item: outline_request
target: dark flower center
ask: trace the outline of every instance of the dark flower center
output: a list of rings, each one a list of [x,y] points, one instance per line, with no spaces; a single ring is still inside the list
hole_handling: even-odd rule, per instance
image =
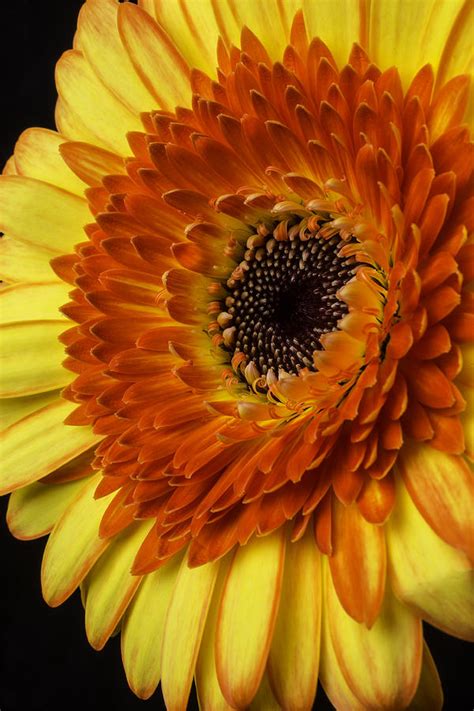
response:
[[[271,368],[277,376],[280,369],[296,375],[303,366],[314,371],[313,352],[322,348],[319,338],[324,334],[337,329],[338,322],[347,312],[347,305],[337,297],[337,292],[353,276],[355,263],[353,258],[338,257],[338,253],[343,243],[337,234],[328,239],[315,235],[303,239],[297,234],[291,239],[277,240],[271,233],[255,248],[246,251],[237,273],[227,283],[228,296],[225,301],[225,312],[220,314],[221,325],[224,329],[225,347],[231,354],[244,353],[246,363],[253,363],[261,374],[266,374]]]

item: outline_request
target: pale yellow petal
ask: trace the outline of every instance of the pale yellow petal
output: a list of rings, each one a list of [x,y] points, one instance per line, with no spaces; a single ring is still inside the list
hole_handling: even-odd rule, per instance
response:
[[[60,188],[35,179],[21,176],[1,176],[0,181],[0,229],[9,235],[28,243],[53,250],[60,254],[71,251],[75,244],[85,240],[83,228],[92,218],[85,200]]]
[[[117,15],[119,4],[114,0],[90,0],[81,7],[78,22],[78,27],[75,38],[75,47],[81,51],[95,74],[103,84],[109,90],[133,113],[137,114],[158,108],[154,97],[143,84],[140,78],[137,74],[121,41],[117,25]]]
[[[239,708],[247,706],[256,693],[264,672],[278,609],[281,588],[285,549],[285,540],[283,528],[267,536],[255,538],[246,545],[237,549],[225,585],[220,607],[216,646],[216,665],[219,682],[228,703]]]
[[[92,69],[81,53],[75,49],[64,53],[56,66],[56,82],[65,110],[70,112],[71,116],[70,122],[74,124],[76,117],[96,138],[98,144],[121,155],[127,155],[131,153],[126,136],[127,132],[143,130],[139,115],[131,112],[119,99],[106,88],[94,73]],[[70,139],[88,140],[77,136],[68,135],[67,127],[58,123],[59,130]],[[57,120],[61,120],[61,116],[57,115]]]
[[[352,692],[367,709],[373,711],[391,710],[395,708],[405,708],[414,696],[418,683],[421,668],[422,650],[422,632],[420,620],[404,605],[398,601],[388,588],[379,616],[370,630],[364,625],[356,622],[342,609],[329,572],[325,577],[325,587],[326,601],[324,608],[336,656],[343,675]]]
[[[59,147],[66,139],[55,131],[39,128],[29,128],[21,134],[16,144],[14,158],[18,175],[34,178],[57,186],[69,192],[82,196],[86,185],[70,170],[61,157]]]
[[[2,464],[2,472],[0,482],[0,494],[8,493],[40,479],[91,447],[100,440],[89,427],[67,426],[63,422],[76,405],[61,399],[34,412],[9,427],[0,434],[0,448]]]
[[[460,8],[455,21],[452,26],[441,56],[437,80],[438,85],[442,85],[448,80],[453,77],[462,74],[468,74],[472,76],[474,73],[474,56],[473,47],[474,25],[474,5],[471,0],[465,0]]]
[[[163,696],[167,707],[172,711],[185,711],[192,682],[195,666],[212,594],[219,568],[219,562],[208,563],[195,568],[189,568],[185,557],[181,565],[166,617],[163,636],[161,682]]]
[[[429,649],[425,641],[423,650],[422,667],[418,687],[414,697],[408,707],[408,711],[440,711],[443,707],[443,692],[439,676],[433,659]]]
[[[10,496],[7,513],[7,523],[11,533],[17,538],[24,540],[34,539],[45,535],[50,532],[55,524],[77,493],[86,483],[87,479],[82,479],[59,484],[46,484],[39,482],[35,482],[13,492]]]
[[[108,549],[104,552],[82,583],[82,591],[85,609],[85,623],[87,636],[90,644],[97,650],[101,650],[117,626],[122,616],[139,585],[141,580],[141,576],[135,576],[130,573],[133,561],[143,540],[151,526],[150,522],[140,522],[130,526],[113,539]]]
[[[41,572],[42,592],[47,603],[52,607],[56,607],[66,600],[80,584],[91,568],[110,543],[110,539],[100,539],[99,534],[99,527],[101,519],[114,494],[98,499],[94,499],[94,493],[101,478],[99,473],[88,480],[87,484],[81,489],[75,499],[70,503],[50,534],[44,553]]]
[[[220,567],[209,610],[196,664],[195,679],[197,692],[200,708],[209,711],[230,711],[232,708],[225,699],[220,688],[217,677],[215,658],[215,642],[218,620],[219,604],[231,557],[229,554],[221,562]]]
[[[339,68],[343,67],[347,62],[353,43],[365,44],[366,20],[365,14],[366,4],[357,0],[321,0],[316,3],[311,0],[304,0],[303,4],[308,34],[310,40],[316,37],[320,38],[329,48]]]
[[[323,612],[322,618],[320,664],[319,671],[319,678],[326,694],[333,705],[339,711],[365,711],[365,708],[353,693],[348,684],[341,670],[334,648],[332,641],[329,627],[328,616]]]
[[[31,284],[26,283],[9,286],[0,291],[0,320],[3,324],[18,321],[51,320],[68,320],[59,312],[59,307],[68,301],[68,292],[72,289],[69,285],[59,282],[49,282],[51,283]],[[62,329],[66,330],[67,326],[65,324]]]
[[[186,106],[191,104],[192,93],[189,82],[189,70],[185,61],[180,53],[160,26],[148,15],[138,7],[127,3],[119,6],[118,17],[118,24],[121,37],[137,73],[154,97],[159,107],[164,109],[173,110],[176,105]]]
[[[57,251],[31,244],[24,243],[17,239],[5,235],[0,238],[0,278],[8,283],[40,283],[53,280],[60,281],[50,266],[50,260],[58,255]]]
[[[2,342],[0,353],[0,397],[12,397],[35,394],[63,387],[72,380],[72,374],[60,365],[64,357],[64,348],[58,340],[58,336],[65,330],[65,321],[60,321],[23,321],[0,325],[0,338]]]
[[[474,639],[474,577],[468,560],[463,552],[450,546],[437,536],[418,511],[405,487],[399,482],[397,489],[397,502],[387,525],[387,541],[389,556],[390,573],[394,589],[398,597],[411,606],[428,621],[450,634],[467,639]]]
[[[156,571],[146,575],[125,614],[122,624],[121,645],[123,662],[128,682],[135,694],[143,699],[150,698],[158,685],[161,674],[161,656],[163,631],[167,611],[175,585],[181,562],[182,556],[178,554],[174,556],[162,567]]]
[[[60,401],[60,391],[58,390],[29,396],[14,398],[0,398],[0,428],[3,430],[32,413],[56,401]]]
[[[313,531],[309,529],[300,541],[293,543],[287,542],[283,582],[278,614],[268,660],[268,671],[275,694],[282,707],[290,711],[299,711],[303,709],[311,709],[316,690],[318,676],[321,616],[321,572],[320,554],[315,543]]]
[[[381,0],[371,4],[369,27],[369,53],[372,59],[383,70],[395,65],[400,72],[402,80],[407,86],[421,65],[431,63],[436,73],[447,40],[458,15],[461,11],[465,0],[449,0],[449,2],[438,2],[434,0],[397,0]],[[458,68],[457,62],[451,69]]]

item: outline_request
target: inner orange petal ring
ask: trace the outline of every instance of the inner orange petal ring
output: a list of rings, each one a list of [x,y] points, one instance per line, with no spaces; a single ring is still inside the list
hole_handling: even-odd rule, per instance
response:
[[[53,261],[54,270],[75,287],[63,312],[78,324],[62,336],[68,356],[65,365],[77,375],[63,394],[78,405],[68,424],[91,424],[102,438],[93,465],[104,474],[96,496],[118,491],[102,519],[101,536],[112,536],[135,519],[156,520],[134,561],[134,573],[150,572],[187,544],[192,566],[216,559],[234,547],[292,521],[294,541],[312,524],[322,552],[332,551],[331,503],[356,504],[369,523],[383,523],[395,502],[391,470],[405,439],[430,441],[432,446],[457,455],[465,449],[459,419],[465,403],[453,383],[469,307],[458,268],[465,244],[467,138],[437,113],[436,96],[416,105],[418,121],[411,120],[414,98],[403,96],[397,71],[380,72],[357,47],[339,73],[328,49],[320,41],[287,52],[287,66],[262,62],[250,52],[220,52],[219,84],[200,75],[191,109],[143,115],[144,130],[128,136],[133,156],[126,161],[127,175],[107,177],[86,192],[96,221],[87,227],[88,240],[76,247],[76,253]],[[331,65],[331,83],[314,83],[307,73],[309,51],[313,67]],[[78,173],[81,153],[70,142],[61,149],[66,162]],[[466,142],[466,152],[452,154],[448,147],[453,139]],[[427,148],[429,122],[437,125],[437,140]],[[456,192],[447,211],[445,196]]]

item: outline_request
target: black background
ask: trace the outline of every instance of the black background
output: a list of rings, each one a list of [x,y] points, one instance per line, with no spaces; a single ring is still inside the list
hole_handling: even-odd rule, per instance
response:
[[[3,499],[0,537],[2,574],[1,592],[0,687],[0,711],[55,711],[61,709],[105,709],[109,711],[126,711],[136,709],[163,709],[163,701],[158,691],[146,705],[129,691],[122,668],[118,638],[111,640],[102,652],[97,653],[88,644],[85,636],[82,605],[77,593],[60,608],[51,609],[42,601],[39,580],[44,540],[25,543],[14,540],[7,532],[3,515],[7,501]],[[2,164],[12,153],[15,140],[22,130],[31,126],[54,128],[55,89],[53,75],[55,62],[62,52],[71,47],[78,10],[83,2],[76,0],[15,0],[14,4],[2,2],[0,19],[1,25],[1,131],[0,160]],[[467,711],[473,708],[472,686],[468,668],[469,645],[426,626],[426,636],[439,670],[445,693],[445,708],[449,711]],[[318,692],[316,707],[322,711],[333,708],[322,693]],[[189,709],[195,708],[195,700],[191,699]]]

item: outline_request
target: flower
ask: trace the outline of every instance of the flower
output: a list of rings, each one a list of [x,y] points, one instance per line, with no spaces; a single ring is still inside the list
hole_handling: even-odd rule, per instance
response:
[[[89,642],[99,650],[120,625],[124,665],[130,687],[147,698],[160,682],[169,709],[185,708],[194,675],[202,708],[312,708],[318,676],[335,708],[406,708],[415,696],[420,708],[440,708],[442,701],[436,670],[423,640],[421,618],[459,637],[471,638],[472,480],[467,461],[473,455],[471,416],[472,309],[468,284],[472,269],[471,145],[463,122],[468,106],[467,54],[470,5],[376,2],[370,7],[341,3],[342,27],[333,3],[138,3],[89,0],[81,11],[75,45],[57,64],[59,134],[34,128],[22,134],[0,184],[4,290],[5,367],[2,391],[10,424],[4,433],[3,493],[12,492],[7,521],[17,538],[49,534],[42,570],[43,596],[54,607],[81,585]]]

